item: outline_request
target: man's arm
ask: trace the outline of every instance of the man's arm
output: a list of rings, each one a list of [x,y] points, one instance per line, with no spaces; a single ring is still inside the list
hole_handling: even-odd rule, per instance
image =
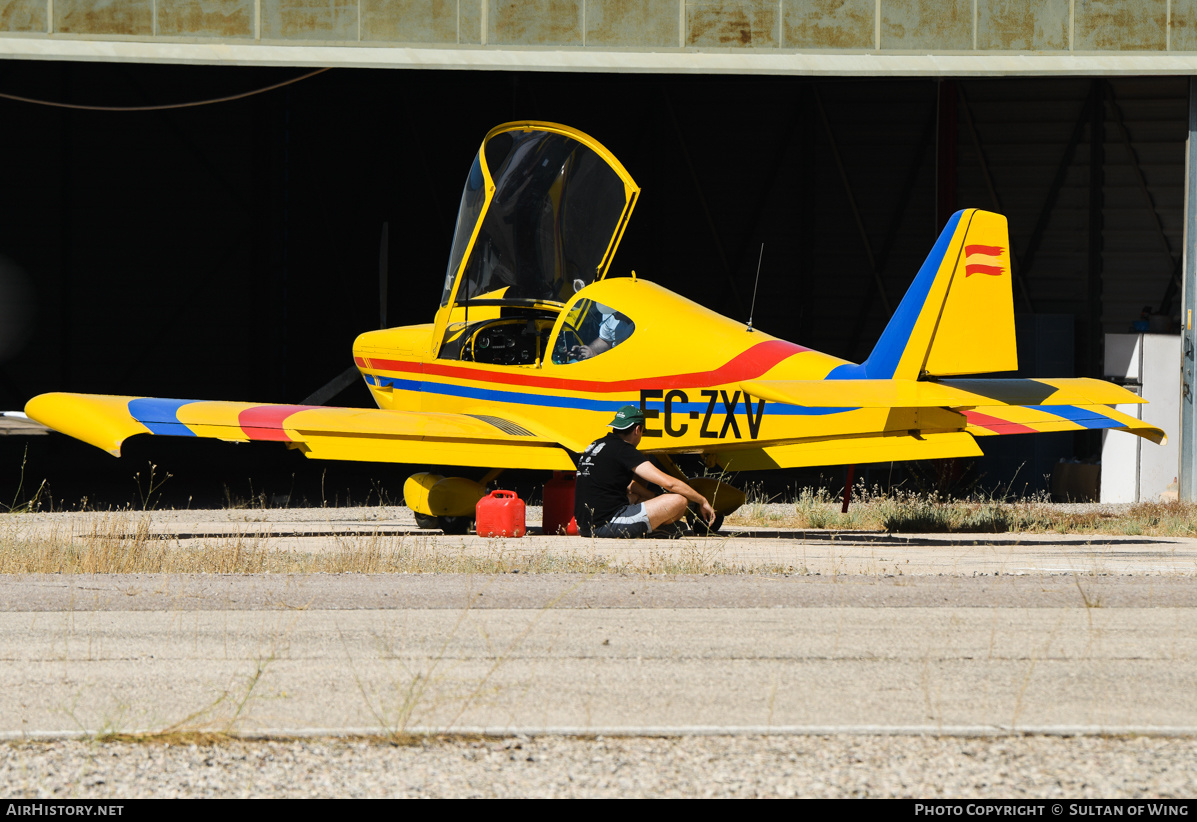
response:
[[[666,473],[655,466],[651,461],[647,459],[633,470],[637,478],[661,486],[666,492],[679,494],[691,502],[697,503],[700,507],[701,514],[708,525],[714,522],[716,515],[708,500],[684,482]]]
[[[576,346],[572,349],[571,353],[579,359],[588,359],[604,352],[612,346],[608,342],[600,337],[596,337],[589,345]]]

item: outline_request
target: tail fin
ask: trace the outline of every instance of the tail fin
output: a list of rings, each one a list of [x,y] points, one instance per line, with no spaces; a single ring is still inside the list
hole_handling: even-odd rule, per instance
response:
[[[1008,226],[1004,216],[970,208],[953,214],[868,358],[860,365],[843,365],[829,373],[827,379],[917,379],[921,376],[947,376],[1017,370]]]

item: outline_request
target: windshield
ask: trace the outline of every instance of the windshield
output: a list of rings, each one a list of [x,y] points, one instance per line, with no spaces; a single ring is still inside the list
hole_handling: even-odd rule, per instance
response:
[[[460,205],[451,252],[449,266],[447,270],[441,302],[442,306],[446,305],[450,299],[459,264],[471,237],[472,232],[485,203],[484,179],[479,158],[476,155],[465,185]]]
[[[441,305],[449,304],[453,281],[468,248],[469,257],[455,302],[462,304],[486,295],[505,298],[566,302],[577,289],[601,277],[638,189],[628,184],[605,158],[579,139],[552,131],[516,129],[492,135],[484,145],[482,157],[495,189],[488,206],[485,201],[483,170],[477,157],[464,190]],[[469,240],[481,215],[476,241],[470,247]]]
[[[570,364],[598,356],[612,349],[628,339],[635,330],[635,325],[631,318],[615,309],[588,299],[581,299],[571,309],[565,319],[553,350],[552,361],[559,365]]]

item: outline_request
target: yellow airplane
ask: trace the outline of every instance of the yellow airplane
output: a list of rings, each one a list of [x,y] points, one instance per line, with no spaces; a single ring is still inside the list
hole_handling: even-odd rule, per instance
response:
[[[710,467],[734,471],[979,456],[978,436],[1113,428],[1163,443],[1165,433],[1111,407],[1143,400],[1115,384],[1093,379],[960,379],[1017,368],[1008,230],[1004,216],[972,209],[953,214],[868,358],[858,365],[771,336],[637,277],[605,277],[640,191],[619,160],[592,137],[563,125],[529,121],[503,124],[489,132],[472,164],[462,197],[439,309],[432,323],[363,333],[353,344],[354,361],[379,408],[369,409],[54,393],[36,396],[25,406],[29,418],[119,456],[123,440],[140,433],[281,442],[311,458],[492,469],[481,482],[424,472],[407,479],[404,496],[422,525],[462,529],[489,480],[506,468],[573,471],[575,454],[601,435],[616,410],[631,403],[644,409],[647,425],[641,448],[676,472],[671,454],[702,454]],[[688,479],[724,516],[744,502],[741,492],[712,478]]]

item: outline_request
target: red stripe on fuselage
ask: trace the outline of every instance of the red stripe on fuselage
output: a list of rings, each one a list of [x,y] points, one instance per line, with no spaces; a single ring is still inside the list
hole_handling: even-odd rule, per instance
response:
[[[1036,429],[1020,424],[1012,422],[974,411],[967,410],[963,412],[969,424],[988,429],[1000,434],[1038,433]]]
[[[724,384],[758,377],[787,358],[810,349],[781,340],[772,340],[758,344],[738,355],[720,367],[710,371],[604,382],[546,377],[503,371],[489,371],[463,366],[401,361],[370,357],[369,367],[360,356],[354,360],[359,367],[389,371],[417,373],[428,375],[539,388],[598,393],[626,392],[646,388],[675,388]]]
[[[237,422],[243,431],[251,440],[292,442],[283,429],[283,423],[286,418],[297,412],[313,408],[316,406],[290,405],[277,405],[273,406],[260,406],[249,408],[239,413]]]
[[[966,273],[966,277],[976,274],[983,274],[991,276],[997,276],[1002,274],[1004,269],[1000,266],[996,266],[977,264],[967,264],[965,268]]]

